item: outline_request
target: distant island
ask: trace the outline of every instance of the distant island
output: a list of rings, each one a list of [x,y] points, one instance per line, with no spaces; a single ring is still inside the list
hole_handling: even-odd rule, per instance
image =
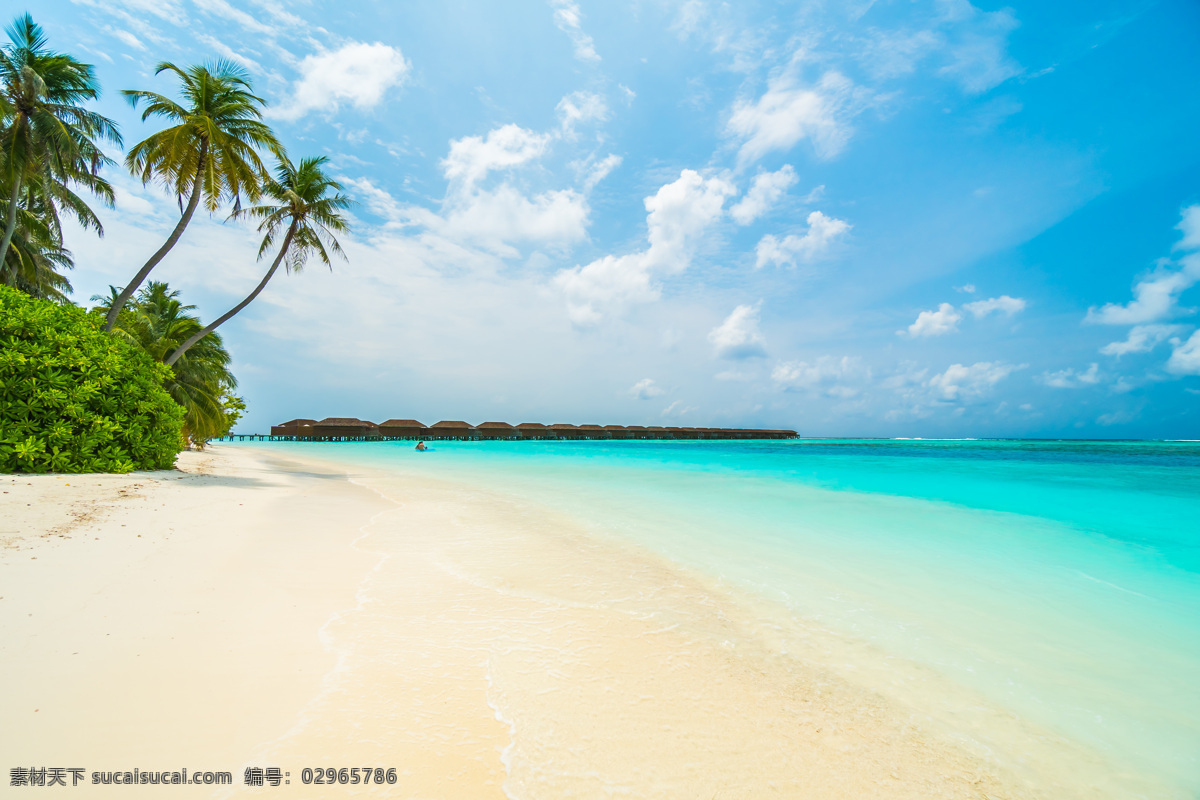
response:
[[[391,419],[379,424],[355,418],[327,418],[322,420],[296,419],[272,426],[270,435],[256,434],[235,434],[225,437],[231,439],[257,439],[334,441],[386,439],[433,440],[602,440],[663,439],[686,440],[772,439],[799,438],[795,430],[724,428],[558,424],[486,422],[473,426],[463,421],[447,420],[428,426],[414,419]]]

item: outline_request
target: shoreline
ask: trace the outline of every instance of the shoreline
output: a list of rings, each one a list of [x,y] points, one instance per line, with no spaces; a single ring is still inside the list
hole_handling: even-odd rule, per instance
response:
[[[803,625],[790,630],[717,583],[638,549],[600,540],[567,516],[474,487],[239,446],[182,455],[183,472],[110,476],[8,476],[15,483],[36,483],[41,502],[61,518],[74,484],[94,483],[99,496],[77,500],[84,513],[69,530],[47,516],[28,520],[41,531],[3,550],[5,631],[4,663],[22,667],[0,707],[11,722],[0,743],[16,762],[76,758],[106,770],[133,763],[181,763],[232,771],[237,785],[246,764],[278,765],[296,775],[305,766],[397,766],[401,796],[546,797],[627,792],[637,796],[970,797],[1018,798],[1083,796],[1103,788],[1048,776],[1037,753],[1025,753],[1035,770],[1019,774],[1003,756],[988,757],[966,731],[955,732],[882,691],[878,677],[842,664],[828,634]],[[81,612],[115,630],[101,631],[71,617]],[[72,714],[56,712],[57,693],[68,692]],[[231,791],[192,787],[205,796],[240,795],[240,784]],[[94,742],[101,717],[115,736]],[[200,697],[179,698],[186,686],[205,687]],[[36,713],[23,706],[40,696],[48,700]],[[1063,743],[1050,741],[1046,752],[1065,754]],[[19,619],[26,606],[42,623]]]

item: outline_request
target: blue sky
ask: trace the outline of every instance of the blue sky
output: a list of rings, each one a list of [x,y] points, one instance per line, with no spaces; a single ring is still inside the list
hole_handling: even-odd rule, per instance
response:
[[[254,305],[223,329],[250,410],[244,432],[299,415],[621,424],[787,426],[811,435],[932,436],[1060,436],[1200,438],[1200,146],[1200,5],[1190,0],[984,3],[938,0],[723,4],[706,0],[278,3],[271,0],[47,0],[35,12],[55,46],[95,63],[106,93],[99,107],[121,121],[127,144],[153,132],[118,98],[123,87],[174,92],[172,80],[152,73],[159,59],[187,64],[224,56],[246,66],[290,155],[326,154],[357,204],[345,262],[279,277]],[[114,170],[120,196],[103,240],[72,232],[77,301],[124,282],[163,240],[179,213],[170,199]],[[154,278],[170,281],[210,319],[240,299],[261,277],[255,232],[218,216],[196,220]]]

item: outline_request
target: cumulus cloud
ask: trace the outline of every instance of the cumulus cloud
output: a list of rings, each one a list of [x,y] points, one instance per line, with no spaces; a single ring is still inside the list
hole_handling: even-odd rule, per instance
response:
[[[545,134],[539,134],[511,123],[490,131],[485,137],[470,136],[451,141],[449,153],[441,163],[445,177],[459,190],[470,190],[491,171],[519,166],[540,157],[545,151],[551,137]]]
[[[950,303],[941,303],[938,310],[921,311],[915,322],[908,327],[906,331],[897,331],[901,335],[906,334],[914,338],[938,336],[957,331],[958,323],[962,320],[962,316]]]
[[[556,107],[556,110],[564,136],[573,137],[575,133],[575,127],[578,123],[594,121],[600,122],[608,119],[609,111],[603,95],[584,91],[576,91],[562,98]]]
[[[582,30],[582,16],[578,4],[572,0],[551,0],[551,5],[554,9],[553,15],[556,26],[570,38],[574,47],[574,55],[578,60],[588,62],[597,62],[601,60],[595,49],[593,38]]]
[[[1078,372],[1073,368],[1052,372],[1046,371],[1040,378],[1041,382],[1050,387],[1063,389],[1080,388],[1097,384],[1100,380],[1099,368],[1097,363],[1092,363],[1086,371]]]
[[[1160,261],[1153,271],[1136,281],[1133,289],[1134,299],[1126,304],[1109,303],[1099,308],[1090,308],[1084,322],[1096,324],[1118,324],[1141,325],[1192,313],[1193,309],[1179,308],[1178,303],[1180,295],[1200,281],[1200,253],[1192,253],[1180,259],[1177,267],[1166,260]],[[1191,250],[1200,249],[1200,204],[1182,209],[1181,219],[1176,227],[1183,234],[1175,249]]]
[[[810,263],[826,253],[835,242],[849,231],[852,226],[843,220],[829,217],[817,210],[809,214],[807,218],[809,229],[803,236],[789,235],[781,240],[770,234],[763,237],[756,247],[756,270],[768,264],[794,266],[799,262]]]
[[[404,83],[412,67],[399,49],[380,43],[351,42],[336,50],[306,56],[299,65],[300,78],[294,84],[291,99],[275,109],[272,115],[287,120],[296,120],[313,111],[318,111],[328,116],[338,111],[343,103],[361,110],[373,108],[382,101],[387,91]]]
[[[497,247],[506,242],[535,242],[563,244],[580,240],[586,236],[589,208],[585,197],[573,189],[553,190],[528,197],[509,184],[503,184],[493,190],[477,191],[468,196],[451,198],[444,210],[442,231],[456,239],[480,241]]]
[[[809,140],[819,158],[825,159],[834,157],[844,148],[852,133],[850,121],[866,104],[864,92],[845,76],[835,71],[829,71],[814,85],[802,84],[793,67],[771,80],[765,93],[755,100],[741,99],[734,104],[727,125],[727,132],[743,141],[739,151],[739,162],[752,162],[773,151],[787,151],[803,139]]]
[[[1196,330],[1187,340],[1176,345],[1167,363],[1166,367],[1169,372],[1180,375],[1200,375],[1200,330]]]
[[[999,297],[964,304],[963,308],[969,311],[977,318],[982,318],[994,312],[1000,312],[1011,316],[1023,310],[1026,306],[1026,300],[1003,295]]]
[[[929,379],[927,386],[938,400],[948,402],[965,401],[982,397],[1015,371],[1023,369],[1024,365],[1017,366],[1000,362],[979,362],[969,366],[958,364],[952,365],[945,371]]]
[[[1180,325],[1150,324],[1152,325],[1141,325],[1133,327],[1125,340],[1113,342],[1100,349],[1101,354],[1119,357],[1131,353],[1149,352],[1158,345],[1172,336],[1183,332],[1186,328]]]
[[[682,272],[689,265],[695,242],[704,229],[720,217],[726,198],[735,193],[735,189],[726,179],[715,177],[706,179],[693,170],[683,170],[677,180],[661,187],[655,195],[646,198],[644,202],[647,211],[648,249],[623,256],[607,255],[588,264],[558,271],[552,283],[566,296],[570,318],[577,324],[590,325],[599,322],[605,309],[615,311],[633,303],[651,302],[659,298],[659,288],[654,277]]]
[[[794,168],[790,165],[785,165],[777,172],[760,172],[753,180],[751,187],[743,199],[731,207],[730,212],[733,219],[740,225],[748,225],[768,211],[798,180]]]
[[[714,353],[721,358],[739,360],[750,358],[765,357],[764,340],[758,328],[759,318],[759,306],[738,305],[723,322],[708,333],[708,339],[714,346]]]
[[[822,356],[812,362],[796,361],[779,363],[772,371],[772,380],[783,389],[791,391],[806,391],[841,398],[856,397],[871,381],[871,371],[859,357],[841,356]]]
[[[1164,263],[1136,283],[1133,290],[1134,299],[1126,304],[1109,303],[1099,308],[1090,308],[1084,321],[1093,324],[1135,325],[1155,322],[1190,313],[1191,309],[1181,309],[1178,305],[1179,296],[1200,280],[1200,256],[1192,255],[1183,260],[1181,268],[1176,269]]]
[[[664,390],[656,385],[654,380],[650,378],[644,378],[633,385],[627,392],[636,399],[646,400],[664,394]]]

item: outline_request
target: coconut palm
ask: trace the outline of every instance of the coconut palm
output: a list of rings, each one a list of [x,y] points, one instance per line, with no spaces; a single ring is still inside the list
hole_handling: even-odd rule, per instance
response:
[[[121,145],[121,137],[114,121],[82,107],[84,102],[98,98],[100,90],[91,65],[81,63],[70,56],[49,51],[45,34],[27,13],[5,29],[11,43],[0,50],[0,112],[3,116],[3,126],[0,130],[0,183],[5,191],[5,228],[0,243],[0,265],[6,264],[8,251],[16,231],[23,192],[30,181],[41,181],[43,199],[50,204],[45,210],[53,215],[57,227],[56,201],[64,201],[86,227],[94,227],[102,234],[99,223],[83,201],[67,188],[73,182],[83,186],[112,206],[113,188],[97,174],[102,166],[113,163],[102,151],[97,140]]]
[[[74,264],[69,251],[62,247],[61,239],[47,222],[47,218],[27,208],[21,208],[18,212],[18,222],[0,273],[0,283],[11,286],[32,296],[67,303],[66,293],[71,291],[70,283],[61,270],[73,268]]]
[[[252,93],[248,74],[234,63],[222,60],[209,65],[192,66],[185,70],[167,61],[159,64],[155,74],[167,71],[175,74],[181,83],[181,102],[153,92],[133,90],[122,92],[135,109],[144,103],[143,121],[156,116],[175,123],[132,147],[125,158],[126,167],[146,184],[156,180],[176,196],[182,215],[164,244],[153,254],[111,305],[105,328],[111,330],[120,311],[150,273],[178,241],[202,200],[210,214],[228,199],[239,209],[242,195],[254,201],[260,196],[265,168],[255,148],[264,148],[280,156],[283,150],[269,126],[262,121],[263,100]]]
[[[194,345],[252,302],[266,286],[282,262],[288,272],[299,272],[311,256],[315,255],[331,269],[330,253],[346,257],[334,234],[346,231],[349,225],[341,213],[349,207],[351,200],[341,193],[342,185],[328,176],[323,169],[328,160],[325,156],[302,159],[297,167],[281,154],[274,178],[265,183],[264,193],[277,202],[234,211],[234,217],[246,217],[261,220],[258,230],[265,233],[258,254],[259,259],[273,246],[282,233],[282,243],[269,269],[254,290],[237,305],[183,342],[166,360],[166,365],[172,365]]]
[[[186,409],[183,434],[192,443],[200,445],[228,429],[225,404],[238,383],[228,369],[231,359],[218,334],[208,335],[184,357],[172,364],[171,376],[164,385],[174,400]],[[195,333],[201,326],[192,305],[184,305],[178,298],[180,292],[171,290],[166,283],[152,281],[145,286],[119,316],[114,332],[133,341],[156,360],[161,361],[178,349],[179,344]],[[111,286],[109,298],[97,296],[93,300],[101,301],[100,309],[108,312],[120,293]]]

